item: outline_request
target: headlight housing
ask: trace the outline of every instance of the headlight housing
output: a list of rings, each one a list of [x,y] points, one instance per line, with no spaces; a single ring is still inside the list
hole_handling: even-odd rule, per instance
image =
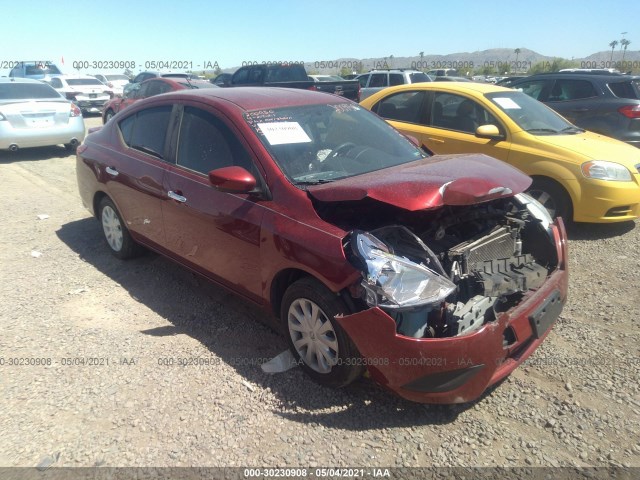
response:
[[[549,214],[547,209],[539,202],[527,193],[522,193],[515,195],[515,197],[519,203],[526,207],[529,212],[537,219],[540,221],[545,230],[548,230],[550,225],[553,223],[553,219]]]
[[[456,285],[448,279],[423,265],[414,262],[404,257],[397,256],[391,252],[387,245],[371,234],[366,232],[355,232],[352,236],[352,250],[362,263],[364,279],[362,284],[367,293],[366,300],[370,306],[380,306],[394,309],[407,308],[440,303],[456,289]]]
[[[631,172],[624,166],[614,162],[599,160],[592,160],[581,165],[582,174],[587,178],[612,181],[631,181],[632,177]]]

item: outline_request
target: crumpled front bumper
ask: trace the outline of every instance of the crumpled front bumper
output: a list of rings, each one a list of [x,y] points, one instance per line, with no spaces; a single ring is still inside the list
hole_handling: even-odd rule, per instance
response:
[[[424,403],[463,403],[475,400],[490,386],[505,378],[539,346],[551,329],[567,298],[568,283],[566,235],[561,220],[557,220],[553,228],[559,259],[559,266],[538,290],[527,292],[519,304],[507,311],[499,314],[496,319],[475,332],[466,336],[442,338],[413,338],[397,334],[395,321],[381,309],[373,308],[350,315],[336,318],[360,352],[372,378],[383,386],[409,400]]]

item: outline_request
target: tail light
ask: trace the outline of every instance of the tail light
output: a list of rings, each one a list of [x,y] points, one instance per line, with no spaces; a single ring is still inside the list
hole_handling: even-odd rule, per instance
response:
[[[640,105],[626,105],[624,106],[619,108],[618,111],[622,114],[628,118],[640,118]]]
[[[70,108],[70,117],[76,117],[81,116],[81,111],[78,107],[78,106],[73,103],[71,103]]]

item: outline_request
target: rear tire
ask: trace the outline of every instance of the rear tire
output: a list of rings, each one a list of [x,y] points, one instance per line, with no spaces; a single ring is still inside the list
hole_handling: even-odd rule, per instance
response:
[[[99,218],[105,240],[112,254],[118,258],[123,260],[133,258],[140,255],[144,249],[133,240],[120,215],[117,209],[109,197],[104,197],[99,204]]]
[[[534,178],[533,182],[527,193],[542,204],[548,211],[552,218],[562,217],[564,222],[569,224],[573,219],[573,208],[571,198],[564,188],[556,182],[550,179],[544,178]]]
[[[342,300],[314,278],[303,278],[290,285],[284,294],[281,310],[281,319],[291,351],[303,370],[313,379],[322,385],[334,388],[346,386],[361,376],[364,371],[361,356],[349,338],[334,319],[336,315],[347,315],[351,313]]]

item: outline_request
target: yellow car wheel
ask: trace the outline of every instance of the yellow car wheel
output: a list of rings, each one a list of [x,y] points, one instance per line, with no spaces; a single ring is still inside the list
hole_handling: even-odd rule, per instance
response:
[[[544,206],[552,217],[562,217],[566,224],[573,219],[573,207],[571,199],[569,195],[563,187],[554,180],[547,178],[534,178],[533,182],[527,193],[534,198]]]

